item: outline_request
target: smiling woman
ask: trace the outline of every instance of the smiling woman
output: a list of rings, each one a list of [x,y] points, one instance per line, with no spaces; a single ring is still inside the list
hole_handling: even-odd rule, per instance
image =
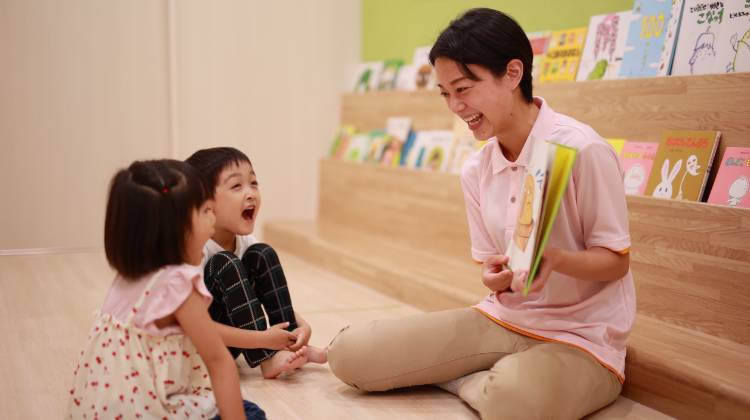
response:
[[[474,307],[415,315],[409,318],[378,321],[344,330],[333,340],[329,352],[330,368],[342,381],[366,391],[379,391],[433,383],[461,397],[484,418],[580,418],[616,400],[624,380],[625,344],[635,316],[635,296],[628,255],[630,242],[624,189],[615,152],[591,127],[552,110],[543,98],[533,96],[531,78],[531,47],[521,27],[507,14],[486,8],[469,10],[441,32],[429,55],[435,68],[441,93],[449,109],[467,123],[477,139],[490,139],[486,146],[464,164],[461,179],[468,218],[473,258],[483,265],[481,279],[490,294]],[[579,150],[577,159],[531,293],[524,297],[521,277],[503,268],[509,259],[504,255],[524,200],[518,199],[525,173],[534,142],[551,141]],[[419,345],[413,346],[413,337],[420,337]]]

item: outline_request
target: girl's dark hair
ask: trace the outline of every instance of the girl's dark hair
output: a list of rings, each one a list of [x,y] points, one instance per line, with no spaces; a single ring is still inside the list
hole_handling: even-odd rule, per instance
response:
[[[206,190],[196,170],[187,163],[176,160],[135,161],[127,168],[116,173],[111,182],[105,220],[105,252],[109,264],[126,279],[137,279],[165,265],[184,263],[186,254],[185,240],[192,227],[192,211],[199,208],[207,199]]]
[[[520,85],[523,98],[529,103],[533,102],[532,87],[532,63],[533,55],[531,46],[527,36],[517,22],[509,16],[497,10],[486,8],[475,8],[469,10],[459,17],[451,22],[449,26],[440,33],[429,54],[429,60],[433,66],[437,58],[442,57],[449,58],[457,63],[463,75],[472,80],[479,79],[466,65],[475,64],[488,68],[495,76],[501,76],[505,74],[509,60],[518,59],[523,63],[523,73]]]
[[[212,199],[218,182],[218,178],[221,172],[226,168],[232,165],[237,165],[244,163],[252,164],[248,157],[242,152],[232,147],[218,147],[198,150],[185,160],[187,163],[196,168],[208,190],[208,196]]]

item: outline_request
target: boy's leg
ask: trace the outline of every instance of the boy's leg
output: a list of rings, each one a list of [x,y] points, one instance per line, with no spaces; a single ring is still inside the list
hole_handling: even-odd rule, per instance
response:
[[[331,370],[342,381],[356,388],[368,391],[383,391],[396,388],[444,382],[478,371],[489,369],[503,356],[527,349],[527,343],[522,336],[499,326],[471,307],[376,321],[342,330],[329,346],[328,359]]]
[[[213,320],[238,328],[260,331],[267,329],[267,324],[265,316],[242,262],[234,255],[227,252],[220,252],[211,257],[206,264],[204,271],[204,281],[209,291],[214,298],[209,308],[209,312]],[[275,354],[276,350],[262,349],[238,349],[229,347],[233,356],[237,357],[241,351],[250,365],[254,367]]]
[[[277,254],[271,246],[261,243],[256,243],[249,247],[242,257],[242,262],[253,284],[254,289],[268,316],[271,326],[284,322],[290,322],[287,330],[292,331],[297,328],[297,324],[285,276]]]
[[[481,419],[578,419],[613,402],[621,392],[621,384],[615,375],[584,351],[566,344],[547,342],[526,338],[531,349],[504,357],[489,370],[478,372],[459,380],[458,395],[480,413]]]

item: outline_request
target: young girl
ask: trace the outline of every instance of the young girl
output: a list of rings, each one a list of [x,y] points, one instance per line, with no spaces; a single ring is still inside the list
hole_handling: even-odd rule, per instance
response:
[[[265,413],[255,405],[241,400],[238,372],[207,311],[211,296],[204,286],[200,267],[203,244],[213,234],[214,215],[204,187],[194,169],[188,164],[173,160],[157,160],[134,163],[116,174],[111,183],[105,221],[105,250],[108,262],[117,272],[93,327],[74,373],[74,385],[69,391],[67,418],[212,418],[220,412],[223,419],[265,419]]]
[[[512,18],[494,9],[472,9],[451,23],[438,37],[429,56],[435,68],[440,90],[449,109],[464,120],[477,139],[490,139],[486,146],[463,165],[461,180],[466,206],[473,259],[483,264],[481,280],[490,293],[474,307],[415,315],[409,318],[378,321],[343,331],[329,347],[330,368],[343,381],[364,390],[379,391],[400,387],[436,383],[463,399],[485,419],[580,418],[616,400],[624,379],[626,340],[635,318],[635,295],[628,254],[630,244],[627,208],[619,164],[614,151],[591,127],[553,110],[545,100],[532,94],[532,50],[524,31]],[[548,140],[579,149],[579,154],[562,201],[532,292],[524,296],[522,277],[503,268],[508,260],[504,255],[523,204],[521,195],[523,178],[534,142]],[[419,336],[419,346],[412,346],[411,338]]]

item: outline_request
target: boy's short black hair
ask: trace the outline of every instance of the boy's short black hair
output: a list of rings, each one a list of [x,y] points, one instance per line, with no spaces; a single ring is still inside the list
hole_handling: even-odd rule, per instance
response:
[[[125,279],[137,279],[166,265],[185,263],[186,251],[186,238],[192,227],[192,212],[200,207],[207,199],[207,192],[196,169],[183,161],[166,160],[137,161],[116,173],[111,182],[105,220],[104,244],[107,261]]]
[[[198,150],[185,160],[186,162],[198,170],[208,191],[208,197],[212,200],[218,181],[219,174],[225,169],[233,165],[238,165],[241,163],[247,163],[252,166],[250,159],[242,152],[232,147],[217,147]]]
[[[527,36],[519,24],[511,17],[497,10],[486,8],[475,8],[467,11],[461,16],[450,23],[448,27],[441,32],[431,50],[429,56],[430,63],[434,66],[436,59],[440,57],[448,58],[456,62],[463,75],[472,80],[479,79],[466,65],[475,64],[488,68],[495,76],[503,76],[507,69],[507,64],[513,59],[519,59],[523,64],[523,74],[520,84],[522,95],[527,103],[531,103],[533,99],[532,86],[532,68],[533,52]]]

